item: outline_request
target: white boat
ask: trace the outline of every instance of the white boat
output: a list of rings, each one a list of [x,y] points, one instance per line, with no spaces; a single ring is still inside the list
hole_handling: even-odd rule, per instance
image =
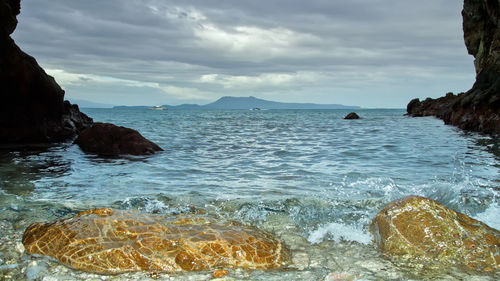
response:
[[[165,110],[165,108],[161,106],[155,106],[150,108],[152,110]]]

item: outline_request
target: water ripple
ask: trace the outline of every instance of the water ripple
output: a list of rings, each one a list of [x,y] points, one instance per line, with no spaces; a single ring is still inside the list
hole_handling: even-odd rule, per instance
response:
[[[384,204],[407,195],[415,194],[433,198],[459,211],[488,220],[499,199],[499,156],[495,154],[497,143],[490,138],[476,134],[464,133],[433,118],[411,118],[403,116],[403,110],[360,110],[361,120],[344,120],[345,111],[335,110],[200,111],[164,111],[93,109],[88,112],[96,121],[109,122],[137,129],[145,136],[163,147],[165,151],[150,157],[127,157],[120,159],[110,159],[84,154],[76,145],[65,144],[34,152],[10,152],[0,155],[1,188],[4,192],[22,196],[34,201],[57,202],[69,202],[78,208],[113,205],[122,208],[139,208],[149,212],[182,212],[196,208],[208,211],[212,207],[215,214],[254,224],[258,224],[271,214],[278,212],[286,214],[299,226],[305,238],[313,231],[328,232],[329,226],[341,223],[349,227],[364,229],[369,220]]]

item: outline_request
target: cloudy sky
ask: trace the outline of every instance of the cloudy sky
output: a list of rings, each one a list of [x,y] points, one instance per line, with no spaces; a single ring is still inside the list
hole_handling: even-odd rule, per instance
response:
[[[463,1],[451,0],[237,0],[98,0],[73,1],[61,0],[23,0],[19,24],[13,37],[22,49],[35,57],[66,91],[66,97],[118,105],[147,105],[193,103],[205,104],[224,96],[254,96],[266,99],[287,102],[337,103],[367,107],[404,107],[413,98],[438,97],[449,91],[457,92],[466,91],[472,86],[475,75],[472,57],[468,55],[463,42],[460,13]]]

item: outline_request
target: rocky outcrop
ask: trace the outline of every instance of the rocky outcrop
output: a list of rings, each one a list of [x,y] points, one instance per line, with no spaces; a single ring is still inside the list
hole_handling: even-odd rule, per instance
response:
[[[104,274],[114,274],[135,271],[170,272],[230,268],[267,269],[281,267],[288,259],[288,255],[282,243],[267,233],[251,227],[232,222],[215,220],[204,216],[172,217],[104,208],[80,212],[75,217],[46,224],[38,223],[33,224],[26,229],[22,241],[28,253],[46,255],[56,258],[62,263],[75,269]],[[214,273],[220,276],[225,275],[226,271]]]
[[[435,201],[426,198],[415,196],[411,196],[392,202],[379,212],[372,222],[371,229],[377,243],[384,254],[397,262],[411,266],[443,267],[455,265],[462,265],[468,268],[481,271],[500,271],[500,232],[476,220],[447,208]]]
[[[132,129],[108,123],[94,123],[92,126],[82,131],[75,141],[83,151],[97,154],[105,156],[116,156],[124,154],[139,155],[149,155],[162,150],[159,146],[143,137],[140,133]]]
[[[64,92],[51,76],[47,75],[34,58],[26,54],[18,47],[10,36],[17,24],[16,16],[20,11],[20,0],[0,0],[0,128],[0,144],[40,143],[62,141],[73,138],[83,129],[92,124],[92,119],[80,112],[77,106],[64,101]]]
[[[498,0],[465,0],[462,12],[464,37],[465,43],[469,54],[474,56],[475,60],[474,63],[477,74],[484,73],[500,73],[500,25],[499,21],[500,17],[500,4]]]
[[[443,119],[445,123],[457,126],[463,129],[482,132],[496,135],[500,134],[500,7],[498,0],[464,0],[464,7],[462,12],[464,37],[465,43],[469,54],[475,57],[476,81],[471,89],[465,93],[456,96],[448,95],[444,98],[434,99],[428,99],[422,102],[417,99],[411,101],[407,107],[407,111],[410,116],[434,116]]]
[[[361,118],[354,112],[352,112],[348,114],[343,118],[348,120],[353,119],[357,119]]]
[[[93,120],[79,111],[79,107],[64,100],[64,91],[51,76],[47,75],[34,58],[26,54],[15,44],[10,35],[15,29],[17,24],[16,16],[20,13],[20,0],[0,0],[0,128],[0,145],[5,146],[58,142],[73,139],[83,131],[77,141],[85,151],[106,155],[133,154],[138,155],[151,154],[162,149],[155,144],[143,138],[137,131],[108,124],[94,126],[92,130],[84,131],[93,125]]]
[[[410,113],[414,117],[431,116],[435,116],[442,119],[445,119],[447,115],[451,114],[451,109],[453,105],[457,100],[457,96],[450,92],[443,97],[436,99],[427,98],[427,99],[421,102],[418,98],[411,101],[407,106],[407,112]]]

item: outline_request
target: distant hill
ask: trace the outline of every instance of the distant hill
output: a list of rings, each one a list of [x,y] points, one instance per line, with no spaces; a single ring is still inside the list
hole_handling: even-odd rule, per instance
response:
[[[356,109],[360,106],[349,106],[338,104],[325,104],[303,103],[285,103],[272,101],[256,98],[252,96],[248,97],[235,97],[225,96],[214,102],[205,105],[191,104],[184,104],[176,106],[166,105],[161,105],[166,109],[252,109],[256,108],[263,109]],[[150,108],[150,106],[116,106],[113,108],[135,108],[139,109],[144,108]]]
[[[201,109],[204,107],[197,104],[182,104],[177,106],[163,105],[164,108],[171,109]]]
[[[80,108],[110,108],[114,107],[114,105],[108,104],[98,103],[86,100],[70,98],[67,99],[73,104],[77,104]]]
[[[359,106],[347,106],[339,104],[325,104],[303,103],[286,103],[271,101],[266,100],[253,97],[235,97],[225,96],[214,102],[206,105],[202,106],[202,108],[211,109],[250,109],[254,108],[267,109],[352,109],[359,108]]]
[[[182,105],[174,106],[168,105],[164,105],[160,106],[163,107],[165,109],[201,109],[204,107],[196,104],[183,104]],[[152,106],[115,106],[112,108],[117,109],[150,109],[154,107]]]
[[[147,109],[151,108],[151,106],[114,106],[113,109]]]

